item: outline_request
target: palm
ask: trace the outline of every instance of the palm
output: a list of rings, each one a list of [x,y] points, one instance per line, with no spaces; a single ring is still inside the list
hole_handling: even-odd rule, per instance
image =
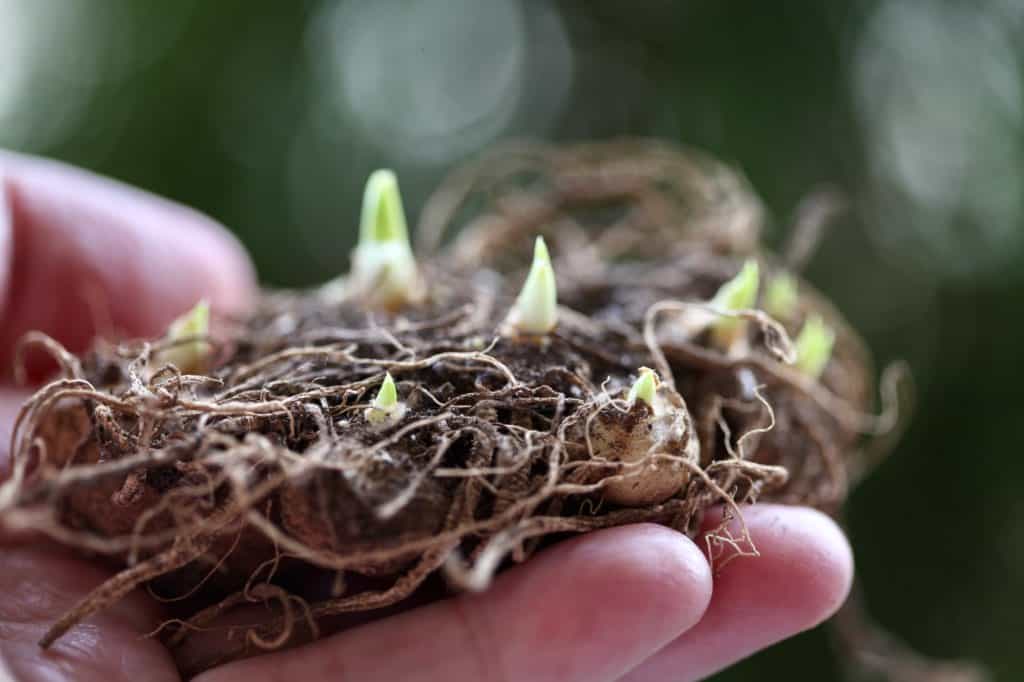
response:
[[[57,615],[107,576],[95,566],[56,549],[15,548],[5,552],[0,563],[0,588],[6,596],[0,603],[0,631],[4,660],[12,679],[35,680],[68,679],[103,682],[137,679],[158,682],[178,680],[179,676],[168,652],[156,640],[139,638],[139,633],[154,629],[160,618],[155,605],[141,594],[135,594],[74,630],[43,654],[36,643]]]
[[[821,621],[837,608],[849,588],[852,565],[846,540],[832,522],[809,509],[752,507],[745,519],[763,555],[756,560],[737,561],[713,580],[707,562],[695,543],[668,529],[646,525],[609,529],[570,540],[503,574],[487,594],[460,596],[341,633],[302,648],[227,665],[200,675],[203,682],[352,679],[446,681],[497,679],[507,682],[557,680],[626,680],[630,682],[697,679]],[[0,152],[0,299],[9,301],[0,326],[0,363],[9,363],[16,338],[30,329],[43,329],[77,350],[93,335],[94,310],[73,295],[87,288],[117,327],[131,334],[152,335],[172,317],[204,295],[222,309],[240,309],[252,292],[251,268],[241,251],[215,224],[191,211],[59,165]],[[0,559],[0,661],[13,678],[29,680],[179,680],[170,653],[155,638],[146,638],[162,621],[158,603],[139,592],[77,626],[45,653],[36,644],[45,629],[70,606],[109,575],[93,564],[36,540],[7,538]],[[25,393],[0,388],[0,444]]]

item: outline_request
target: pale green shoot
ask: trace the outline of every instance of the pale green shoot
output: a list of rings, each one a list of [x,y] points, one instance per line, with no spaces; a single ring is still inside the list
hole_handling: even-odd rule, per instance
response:
[[[406,405],[398,400],[397,387],[389,371],[385,376],[375,398],[365,412],[366,419],[373,424],[382,424],[386,422],[396,421],[404,415]]]
[[[835,341],[835,332],[817,315],[812,315],[807,321],[795,340],[796,355],[797,357],[795,365],[801,372],[815,379],[820,377],[831,358]]]
[[[542,237],[538,236],[535,242],[534,258],[525,283],[508,317],[509,324],[518,332],[531,335],[545,335],[554,329],[557,324],[557,296],[556,281],[547,247]]]
[[[166,338],[171,345],[159,353],[159,361],[172,364],[184,373],[200,373],[206,368],[211,345],[204,339],[209,333],[210,308],[207,301],[200,300],[194,307],[172,322],[169,326]]]
[[[626,401],[633,405],[638,399],[644,402],[653,409],[655,396],[659,382],[658,374],[652,369],[642,366],[639,370],[639,376],[629,391]]]
[[[764,303],[766,312],[773,317],[782,321],[791,319],[796,312],[799,301],[798,286],[795,278],[791,274],[783,273],[772,278],[766,288]]]
[[[409,238],[406,220],[396,176],[391,170],[382,169],[374,172],[368,179],[364,193],[361,217],[359,242],[352,256],[352,278],[356,284],[355,288],[371,307],[399,307],[415,299],[418,291],[417,281],[418,273]]]
[[[756,304],[759,286],[759,266],[756,260],[749,259],[735,277],[723,284],[711,301],[709,305],[724,312],[736,312],[751,308]],[[721,317],[711,324],[712,338],[716,346],[727,351],[746,329],[746,321],[729,317]]]

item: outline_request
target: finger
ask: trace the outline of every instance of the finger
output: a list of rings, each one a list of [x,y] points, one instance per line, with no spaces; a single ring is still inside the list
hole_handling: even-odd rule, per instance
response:
[[[168,652],[156,640],[139,637],[157,628],[161,615],[153,602],[140,592],[134,592],[93,618],[85,625],[73,629],[50,649],[43,653],[36,642],[66,608],[107,577],[101,570],[62,551],[54,549],[5,548],[0,564],[0,592],[5,596],[0,602],[0,679],[90,682],[105,682],[109,680],[136,680],[169,681],[178,679]]]
[[[56,162],[0,152],[0,286],[4,322],[0,327],[0,364],[8,368],[14,343],[28,330],[38,329],[50,334],[74,351],[83,351],[104,322],[129,335],[153,335],[159,333],[169,320],[206,296],[219,311],[232,312],[244,308],[253,291],[253,270],[238,242],[212,220],[194,211],[121,184]]]
[[[22,389],[17,389],[5,387],[0,387],[0,483],[3,483],[11,472],[9,465],[10,453],[10,444],[14,420],[24,402],[29,396],[29,391]],[[4,542],[7,534],[0,523],[0,543]]]
[[[687,537],[655,525],[638,525],[600,531],[562,543],[500,576],[490,591],[480,595],[464,595],[341,633],[304,647],[234,663],[197,677],[201,682],[262,681],[293,679],[314,682],[340,679],[457,682],[465,680],[592,682],[615,679],[698,622],[710,598],[710,571],[704,556]]]
[[[0,471],[6,470],[6,460],[13,422],[24,401],[30,396],[28,390],[0,387]]]
[[[730,563],[715,577],[712,601],[705,616],[699,624],[624,678],[624,682],[651,682],[667,680],[693,680],[703,678],[744,658],[765,647],[817,625],[835,612],[846,598],[850,588],[853,572],[852,554],[846,538],[833,521],[819,512],[806,508],[769,505],[756,505],[744,511],[744,518],[761,556],[754,558],[741,558]]]

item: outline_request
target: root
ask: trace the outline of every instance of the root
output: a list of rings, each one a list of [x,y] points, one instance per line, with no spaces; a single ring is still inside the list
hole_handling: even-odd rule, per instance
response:
[[[39,646],[44,649],[48,648],[74,625],[107,606],[118,601],[127,594],[147,581],[182,567],[203,554],[208,549],[210,541],[205,539],[181,538],[170,549],[147,560],[133,567],[122,571],[95,589],[51,626],[39,641]]]
[[[789,268],[796,273],[802,271],[822,241],[825,231],[836,218],[842,215],[847,208],[847,202],[839,190],[831,187],[825,187],[816,190],[807,196],[800,202],[789,238],[784,251],[785,260]]]
[[[80,379],[83,375],[82,367],[80,361],[53,338],[41,332],[33,331],[24,335],[16,346],[13,362],[16,385],[25,385],[27,381],[25,366],[25,356],[29,348],[36,347],[43,349],[58,363],[62,377],[68,379]]]

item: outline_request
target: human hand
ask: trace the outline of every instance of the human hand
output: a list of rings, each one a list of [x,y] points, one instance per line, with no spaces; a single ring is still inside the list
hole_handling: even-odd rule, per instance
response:
[[[341,632],[308,645],[220,666],[197,677],[201,682],[360,680],[555,682],[621,680],[631,682],[696,680],[822,621],[842,604],[853,576],[850,549],[840,530],[827,517],[805,508],[758,505],[745,510],[745,520],[762,556],[735,561],[715,577],[697,544],[670,529],[646,524],[597,531],[559,544],[499,576],[487,593],[462,595]],[[255,291],[252,269],[240,247],[221,228],[197,213],[143,193],[52,162],[0,153],[0,366],[9,375],[13,346],[24,332],[39,328],[79,352],[97,332],[98,318],[129,335],[153,336],[202,296],[223,312],[243,310]],[[109,576],[102,569],[50,544],[0,537],[0,671],[23,680],[179,680],[171,654],[155,639],[143,637],[163,620],[159,603],[140,591],[74,628],[45,653],[35,642],[68,607]],[[12,419],[27,391],[0,387],[0,457],[5,458]]]

